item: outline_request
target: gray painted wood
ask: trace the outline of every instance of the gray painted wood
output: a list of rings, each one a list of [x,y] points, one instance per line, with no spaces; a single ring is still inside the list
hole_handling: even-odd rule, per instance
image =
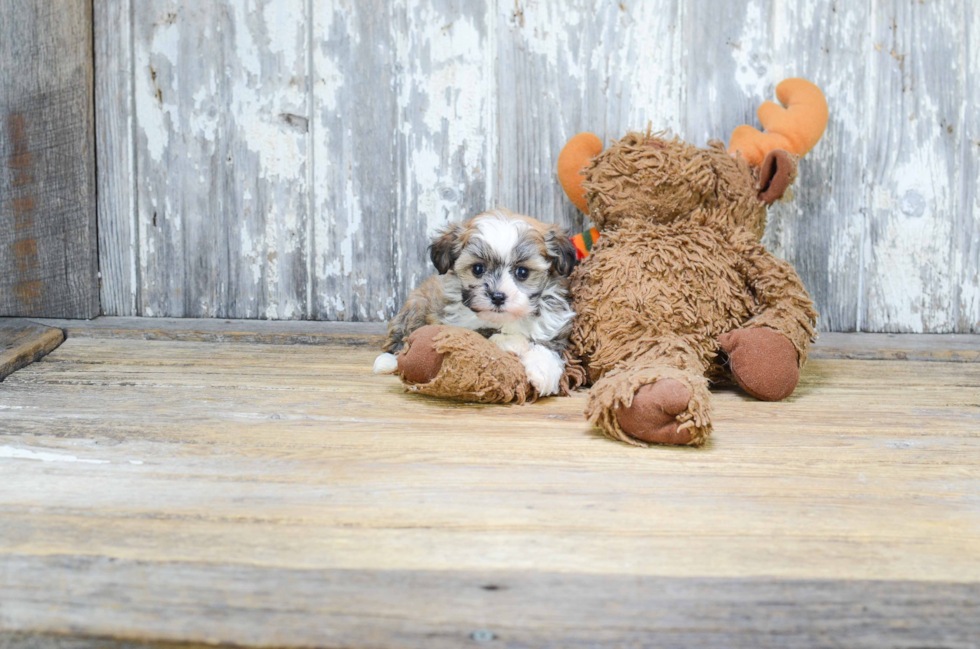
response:
[[[956,286],[957,295],[956,308],[956,331],[980,331],[980,161],[980,110],[975,110],[980,103],[980,13],[975,10],[965,12],[966,46],[964,111],[963,130],[959,139],[960,191],[960,203],[962,207],[954,217],[953,257],[960,262],[960,276]]]
[[[873,50],[870,33],[864,28],[870,21],[870,3],[851,3],[845,12],[837,3],[817,2],[786,3],[776,15],[773,27],[776,38],[773,66],[776,77],[802,76],[819,85],[830,99],[830,120],[822,141],[802,162],[792,201],[778,204],[771,210],[766,242],[775,253],[792,260],[819,309],[822,330],[853,331],[863,329],[863,248],[867,225],[867,194],[868,127],[870,94],[867,86],[868,52]]]
[[[490,161],[492,41],[487,29],[488,11],[482,2],[458,3],[440,0],[397,3],[314,0],[313,49],[314,90],[313,137],[314,164],[315,248],[311,315],[321,319],[384,320],[396,313],[410,290],[432,272],[426,252],[429,235],[450,220],[458,220],[485,209]]]
[[[89,321],[54,319],[36,319],[35,323],[63,330],[69,338],[85,338],[184,341],[193,342],[227,342],[290,345],[360,345],[380,348],[386,333],[386,324],[378,322],[230,320],[210,318],[160,318],[103,316]]]
[[[555,170],[558,154],[567,139],[584,130],[592,131],[606,142],[622,136],[629,129],[645,129],[650,122],[656,129],[671,128],[677,133],[681,120],[684,72],[678,64],[683,59],[679,3],[671,1],[659,3],[582,2],[570,3],[553,0],[537,3],[498,3],[496,19],[496,71],[497,153],[493,203],[549,221],[562,223],[574,233],[590,227],[585,217],[568,202],[558,184]],[[640,65],[644,73],[631,74]]]
[[[138,182],[138,231],[140,235],[140,314],[156,316],[299,318],[307,312],[307,183],[309,146],[308,37],[307,2],[302,0],[251,3],[243,1],[205,3],[158,0],[133,0],[135,45],[134,70]]]
[[[293,0],[282,5],[226,0],[204,6],[184,0],[105,0],[104,14],[123,16],[134,1],[133,53],[124,25],[107,33],[105,73],[100,70],[100,96],[116,102],[99,125],[124,148],[128,118],[136,135],[136,171],[124,158],[101,165],[103,295],[107,314],[383,320],[395,313],[408,291],[431,271],[425,252],[428,237],[442,224],[499,205],[579,229],[586,225],[555,182],[555,157],[568,136],[589,129],[608,141],[632,129],[667,129],[698,144],[727,137],[738,123],[756,123],[755,110],[782,78],[798,75],[814,79],[827,93],[832,117],[824,140],[802,162],[794,200],[773,209],[766,240],[773,250],[795,264],[818,305],[822,330],[980,332],[980,164],[980,117],[970,107],[979,101],[980,28],[976,3],[808,0],[504,2]],[[133,59],[132,97],[126,97],[124,73],[127,56]]]
[[[99,313],[96,229],[93,106],[92,24],[91,3],[84,0],[67,0],[55,3],[38,0],[0,0],[0,315],[27,315],[61,317],[91,317]]]
[[[379,322],[300,321],[281,321],[101,316],[92,320],[34,319],[30,322],[61,330],[70,338],[157,340],[199,342],[241,342],[289,345],[380,345],[387,326]],[[810,351],[810,358],[823,359],[928,361],[980,363],[980,334],[897,334],[824,332]]]
[[[867,183],[869,191],[865,308],[866,329],[880,331],[951,331],[956,330],[961,261],[954,258],[953,251],[961,239],[975,233],[954,230],[960,211],[972,208],[961,203],[961,141],[964,134],[966,69],[965,56],[967,15],[975,11],[974,3],[943,2],[917,3],[892,0],[874,3],[871,18],[872,42],[868,83],[873,109],[868,115],[869,155]]]
[[[132,38],[132,8],[130,0],[101,0],[94,3],[95,66],[97,71],[95,91],[98,183],[97,195],[99,219],[98,235],[101,284],[101,304],[103,312],[121,315],[136,315],[140,297],[136,188],[138,176],[134,144],[135,112],[134,108]]]
[[[142,561],[116,557],[6,555],[0,592],[7,603],[0,643],[3,649],[88,649],[95,647],[155,646],[156,642],[195,642],[209,645],[446,648],[477,646],[540,647],[650,646],[667,647],[797,647],[836,646],[844,637],[849,648],[937,647],[975,648],[980,586],[971,583],[751,578],[680,578],[601,574],[588,575],[525,571],[328,570],[170,561]],[[37,589],[38,582],[63,584],[62,588]],[[30,635],[36,628],[57,636]],[[99,643],[83,640],[101,635]]]

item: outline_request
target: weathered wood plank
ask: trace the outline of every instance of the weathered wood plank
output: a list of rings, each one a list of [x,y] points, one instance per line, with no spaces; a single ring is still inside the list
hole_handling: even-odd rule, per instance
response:
[[[954,215],[954,257],[960,270],[959,280],[956,284],[957,300],[954,307],[957,311],[956,331],[980,333],[980,111],[975,109],[980,103],[980,13],[975,9],[965,13],[966,44],[964,115],[964,125],[960,140],[960,200],[961,210]]]
[[[73,635],[63,635],[44,633],[18,632],[8,632],[0,631],[0,649],[158,649],[204,649],[216,646],[196,643],[170,643],[166,642],[127,640],[95,636]]]
[[[558,154],[567,140],[580,131],[592,131],[605,141],[621,137],[629,129],[644,129],[650,121],[655,129],[679,129],[685,72],[681,68],[680,3],[564,2],[550,0],[543,2],[498,3],[495,16],[497,77],[496,96],[498,155],[493,203],[551,222],[560,222],[576,233],[592,225],[567,201],[557,181],[555,169]]]
[[[91,338],[145,340],[162,340],[200,342],[228,342],[289,345],[302,344],[335,345],[346,344],[372,345],[379,350],[387,329],[385,323],[354,323],[331,321],[286,321],[171,318],[123,317],[101,317],[90,321],[44,319],[36,322],[64,330],[69,338]]]
[[[685,3],[682,17],[684,52],[683,64],[685,72],[681,137],[701,147],[713,138],[727,143],[734,126],[745,123],[757,124],[755,112],[760,102],[773,96],[772,24],[774,0],[738,0],[721,3],[710,0],[696,0]]]
[[[970,334],[892,334],[864,333],[860,334],[824,332],[811,349],[811,358],[829,359],[880,360],[897,360],[947,362],[980,362],[980,335]]]
[[[488,12],[483,2],[455,3],[444,0],[421,0],[397,3],[314,0],[314,149],[315,259],[313,316],[324,319],[385,320],[396,313],[412,288],[433,272],[426,253],[429,236],[448,220],[462,219],[487,209],[486,189],[491,171],[490,89],[492,62],[486,25]]]
[[[95,100],[99,250],[102,312],[109,315],[133,316],[138,314],[139,296],[139,243],[136,199],[138,178],[136,164],[134,132],[136,121],[133,82],[134,67],[131,0],[102,0],[94,3],[95,65]]]
[[[378,313],[398,299],[393,279],[398,259],[394,244],[400,215],[397,199],[399,178],[395,136],[398,117],[396,51],[388,3],[375,0],[364,2],[343,2],[339,0],[313,0],[313,156],[314,271],[313,276],[314,314],[323,319],[362,320],[385,319]]]
[[[778,648],[832,646],[846,637],[848,647],[975,647],[980,585],[926,582],[681,578],[614,575],[588,575],[522,571],[460,571],[278,570],[258,565],[222,566],[188,563],[152,564],[98,557],[35,557],[16,555],[0,559],[6,577],[0,593],[9,604],[7,629],[33,628],[68,634],[66,640],[0,634],[0,647],[15,649],[57,649],[134,648],[111,638],[121,636],[131,642],[185,641],[259,646],[382,647],[455,648],[468,646],[547,647],[645,646]],[[66,587],[36,591],[38,576]],[[99,641],[84,642],[84,635],[103,636]],[[126,592],[122,605],[112,594]]]
[[[307,314],[308,230],[307,171],[309,146],[308,27],[307,0],[255,3],[244,0],[225,0],[215,3],[172,2],[168,0],[135,0],[135,90],[140,248],[141,315],[156,316],[232,317],[295,319]]]
[[[85,0],[67,0],[55,3],[38,0],[0,0],[0,315],[67,317],[93,317],[99,313],[98,264],[97,258],[93,113],[92,18],[91,3]]]
[[[960,179],[961,140],[964,136],[965,54],[967,14],[975,11],[974,3],[912,3],[901,0],[879,0],[872,5],[872,43],[869,78],[870,98],[866,129],[870,147],[867,179],[871,195],[867,241],[870,256],[867,270],[863,320],[870,331],[916,332],[948,332],[956,330],[957,284],[961,277],[952,253],[958,239],[970,234],[953,230],[959,212],[968,208],[961,204]]]
[[[822,141],[799,164],[799,175],[790,203],[777,203],[772,210],[765,239],[771,250],[794,264],[820,313],[819,328],[824,331],[855,331],[864,327],[863,316],[866,222],[869,210],[867,182],[868,139],[867,132],[870,99],[868,59],[873,51],[870,32],[870,3],[849,3],[845,6],[831,0],[777,2],[774,17],[773,79],[801,76],[819,85],[828,97],[830,120]],[[757,97],[758,103],[775,96]]]
[[[0,382],[16,371],[38,360],[58,347],[64,341],[64,333],[59,329],[19,319],[10,319],[0,318]]]
[[[88,321],[53,319],[35,319],[38,323],[63,330],[69,338],[83,338],[186,341],[193,342],[241,342],[288,345],[299,344],[358,344],[379,346],[386,329],[385,323],[355,323],[331,321],[283,321],[126,317],[102,317]],[[862,334],[824,332],[811,350],[811,357],[820,359],[899,360],[946,362],[980,362],[980,335],[960,334]]]

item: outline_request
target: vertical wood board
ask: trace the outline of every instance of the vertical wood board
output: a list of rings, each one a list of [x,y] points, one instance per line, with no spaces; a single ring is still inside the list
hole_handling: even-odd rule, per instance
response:
[[[0,315],[90,318],[99,313],[99,300],[96,231],[93,107],[92,22],[91,3],[85,0],[66,0],[57,3],[38,0],[0,0]]]
[[[307,173],[309,108],[307,86],[308,23],[305,0],[230,0],[204,3],[134,0],[135,57],[134,86],[137,118],[138,218],[142,315],[292,319],[307,313]]]

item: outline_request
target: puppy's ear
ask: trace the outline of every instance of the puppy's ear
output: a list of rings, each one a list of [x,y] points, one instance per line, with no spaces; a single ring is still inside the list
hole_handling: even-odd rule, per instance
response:
[[[449,224],[434,236],[429,248],[430,259],[440,275],[445,274],[452,268],[461,251],[460,238],[464,228],[458,224]]]
[[[553,226],[546,231],[545,238],[546,252],[552,263],[553,268],[557,274],[566,277],[571,274],[577,262],[577,257],[575,248],[564,229],[558,226]]]

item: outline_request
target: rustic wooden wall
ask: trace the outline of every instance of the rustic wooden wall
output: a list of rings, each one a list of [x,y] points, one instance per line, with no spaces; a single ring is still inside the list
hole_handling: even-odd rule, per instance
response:
[[[980,205],[978,199],[980,136],[980,25],[975,3],[956,0],[634,0],[615,1],[445,0],[98,0],[96,6],[100,233],[103,311],[120,315],[382,320],[394,314],[410,287],[431,272],[424,253],[428,235],[441,224],[498,205],[582,229],[584,220],[565,201],[554,178],[555,158],[566,138],[583,129],[613,139],[629,128],[667,128],[701,145],[754,118],[755,108],[784,76],[806,76],[825,88],[832,111],[826,138],[803,163],[794,203],[777,207],[766,239],[771,247],[795,263],[821,309],[823,329],[883,331],[980,331]]]
[[[96,231],[92,34],[92,9],[90,0],[0,0],[0,316],[35,316],[85,318],[99,315],[99,298]]]

